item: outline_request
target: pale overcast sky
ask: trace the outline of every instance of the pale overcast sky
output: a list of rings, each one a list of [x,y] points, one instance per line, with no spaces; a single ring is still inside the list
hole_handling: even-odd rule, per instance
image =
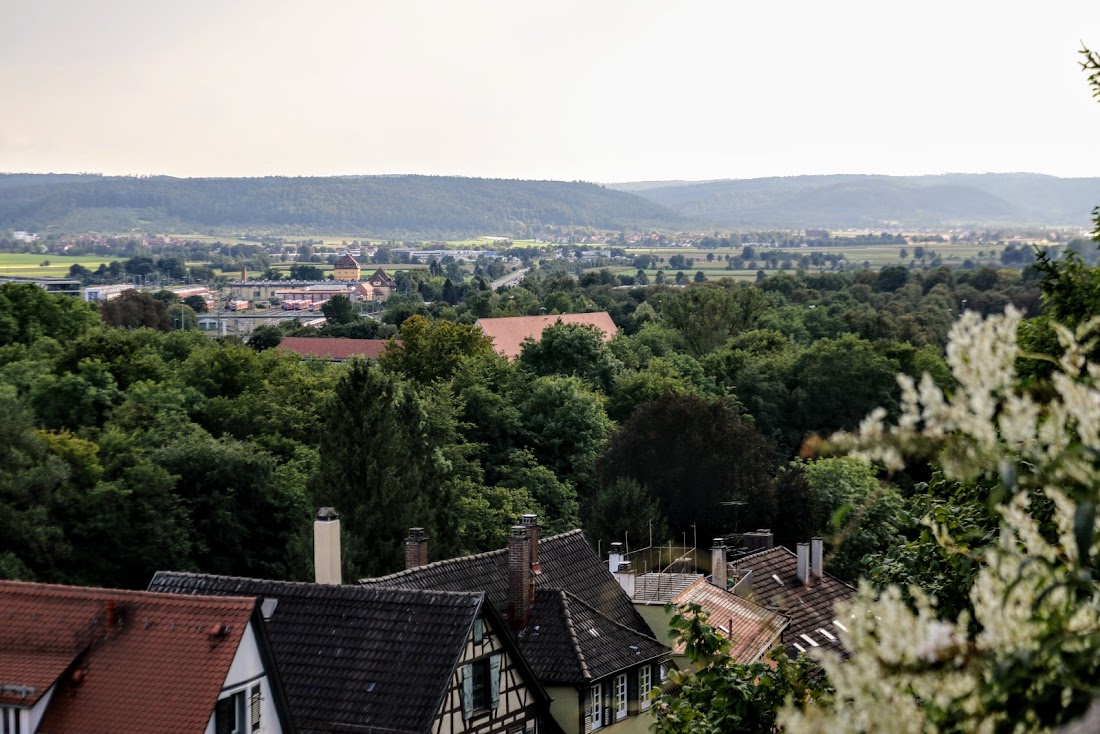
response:
[[[1032,171],[1065,176],[1100,176],[1100,105],[1091,99],[1076,53],[1083,41],[1100,49],[1100,0],[927,0],[910,3],[856,0],[766,2],[742,0],[461,0],[219,0],[0,0],[0,171],[217,176],[413,173],[600,181],[731,178],[840,172],[909,173]]]

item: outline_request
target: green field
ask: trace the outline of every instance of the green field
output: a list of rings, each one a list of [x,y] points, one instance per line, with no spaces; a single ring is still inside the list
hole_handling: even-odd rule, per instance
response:
[[[100,264],[107,264],[112,260],[116,260],[120,258],[103,258],[92,256],[73,256],[38,254],[6,253],[0,253],[0,275],[13,276],[40,277],[67,277],[71,265],[78,264],[92,270],[98,268]],[[43,262],[48,262],[49,266],[42,266]]]

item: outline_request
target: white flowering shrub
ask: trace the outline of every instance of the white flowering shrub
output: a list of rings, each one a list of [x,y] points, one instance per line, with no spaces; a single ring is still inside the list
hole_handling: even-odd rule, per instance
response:
[[[901,375],[902,411],[896,425],[884,424],[884,411],[876,411],[863,422],[858,434],[833,436],[831,443],[896,470],[903,467],[906,456],[935,460],[947,478],[963,482],[996,476],[1004,491],[999,537],[987,546],[967,551],[979,556],[980,567],[970,592],[975,619],[965,612],[951,622],[937,619],[934,599],[910,588],[912,605],[895,586],[877,595],[866,583],[840,612],[849,631],[844,642],[853,653],[845,663],[825,653],[818,656],[836,693],[829,704],[797,708],[790,703],[780,714],[779,723],[791,732],[1018,732],[1047,730],[1080,716],[1100,689],[1100,591],[1095,579],[1098,542],[1096,505],[1100,495],[1100,367],[1085,358],[1096,346],[1096,319],[1075,330],[1054,326],[1063,350],[1050,381],[1049,400],[1020,389],[1016,364],[1024,358],[1016,346],[1021,314],[1013,310],[984,320],[967,312],[952,329],[947,358],[959,387],[947,396],[927,376],[918,383]],[[951,532],[929,520],[939,544],[952,548]]]

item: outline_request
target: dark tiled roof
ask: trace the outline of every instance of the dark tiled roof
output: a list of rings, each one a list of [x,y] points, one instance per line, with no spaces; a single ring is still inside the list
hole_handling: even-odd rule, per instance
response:
[[[512,360],[520,355],[523,341],[528,338],[537,341],[541,340],[543,331],[548,327],[560,322],[566,324],[585,324],[594,326],[602,332],[604,341],[608,341],[616,335],[617,328],[608,312],[596,312],[592,313],[535,316],[483,318],[475,322],[492,341],[496,351]]]
[[[278,350],[293,352],[303,357],[310,357],[344,362],[354,356],[360,356],[370,360],[376,359],[388,348],[389,340],[312,337],[284,337],[277,347]]]
[[[790,618],[790,624],[784,634],[784,642],[789,652],[796,654],[816,646],[834,648],[844,654],[839,638],[843,622],[838,623],[834,608],[836,602],[851,599],[856,593],[854,588],[827,573],[820,579],[814,579],[807,585],[801,583],[797,576],[797,555],[786,548],[782,546],[750,554],[733,562],[736,574],[740,576],[751,569],[752,598],[759,603]]]
[[[427,732],[438,710],[470,630],[484,600],[482,594],[271,581],[159,571],[149,588],[186,594],[221,595],[247,594],[278,601],[265,624],[287,695],[290,711],[299,732],[364,731]]]
[[[24,698],[7,693],[0,697],[0,704],[25,706],[37,700],[52,685],[58,685],[38,729],[41,734],[95,734],[111,731],[204,731],[256,604],[253,598],[195,599],[166,594],[0,581],[0,682],[35,690]],[[116,623],[110,630],[107,624],[107,603],[113,603]],[[227,632],[213,638],[208,632],[220,623]]]
[[[680,593],[672,602],[677,605],[698,604],[708,617],[708,623],[731,641],[731,656],[737,663],[748,664],[757,661],[777,642],[790,621],[786,617],[716,586],[699,577],[696,581]],[[682,652],[684,648],[682,644],[677,647],[677,652]]]
[[[669,651],[653,638],[650,630],[618,583],[595,554],[579,529],[539,540],[540,575],[535,576],[536,592],[531,621],[519,640],[520,648],[542,682],[582,682],[660,655]],[[363,585],[461,591],[483,591],[497,609],[507,609],[507,548],[485,553],[441,561],[382,577],[360,580]],[[590,641],[579,634],[569,635],[570,624],[577,630],[576,620],[569,622],[573,614],[588,622],[594,613],[603,621],[590,620],[600,629],[608,625],[607,640]],[[631,645],[642,651],[643,658]],[[530,634],[535,627],[539,628],[536,634]]]
[[[394,287],[396,284],[394,277],[389,274],[384,268],[378,268],[367,280],[370,284],[382,287]]]
[[[336,260],[333,265],[334,269],[359,269],[359,263],[349,254],[345,254]]]

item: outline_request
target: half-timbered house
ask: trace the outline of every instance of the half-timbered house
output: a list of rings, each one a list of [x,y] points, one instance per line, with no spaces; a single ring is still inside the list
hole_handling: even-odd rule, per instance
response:
[[[579,529],[540,540],[536,515],[526,515],[523,525],[514,527],[506,549],[427,564],[426,539],[415,528],[407,541],[406,570],[384,577],[360,580],[369,588],[405,588],[484,592],[493,605],[504,611],[518,647],[553,700],[550,708],[557,725],[570,734],[607,729],[623,734],[648,732],[650,721],[644,714],[649,705],[649,691],[660,683],[670,652],[652,633],[606,565],[598,559]]]
[[[186,594],[259,597],[276,663],[285,685],[289,710],[299,733],[372,732],[391,734],[545,734],[558,731],[549,714],[549,697],[518,650],[502,618],[486,601],[486,594],[273,581],[160,571],[149,585],[151,590]]]

